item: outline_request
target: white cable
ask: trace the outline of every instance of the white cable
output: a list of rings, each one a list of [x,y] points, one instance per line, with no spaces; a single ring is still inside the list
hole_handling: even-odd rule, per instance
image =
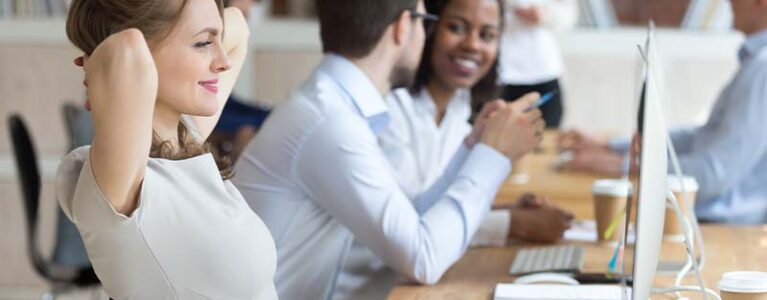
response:
[[[656,288],[652,289],[652,294],[663,294],[683,292],[685,291],[692,292],[701,292],[700,287],[692,286],[675,286],[677,287],[665,288]],[[720,296],[714,291],[705,287],[704,299],[708,295],[713,296],[713,298],[717,300],[721,300]]]
[[[695,257],[693,247],[693,243],[691,239],[691,226],[689,220],[687,220],[679,207],[677,200],[674,194],[670,190],[666,192],[668,200],[671,204],[682,226],[683,231],[685,238],[685,244],[687,248],[688,260],[692,262],[692,266],[696,276],[699,286],[699,290],[703,296],[703,300],[707,300],[706,289],[705,285],[703,281],[701,271],[698,265],[697,259]],[[680,281],[675,284],[679,285]]]
[[[670,134],[667,134],[667,138],[668,150],[674,172],[680,182],[681,192],[690,218],[689,219],[692,224],[693,230],[695,235],[695,239],[699,256],[694,256],[698,261],[700,270],[704,269],[706,261],[705,248],[703,237],[697,217],[693,201],[695,199],[690,199],[687,187],[684,185],[683,174],[673,142]],[[684,278],[689,271],[689,267],[686,265],[684,266],[688,268],[683,268],[681,273]]]

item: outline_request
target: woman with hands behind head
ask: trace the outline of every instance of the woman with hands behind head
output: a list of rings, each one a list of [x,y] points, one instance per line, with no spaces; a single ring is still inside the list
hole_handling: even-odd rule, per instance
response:
[[[220,0],[75,0],[71,6],[67,22],[67,37],[86,54],[74,61],[84,69],[88,100],[86,105],[94,114],[94,138],[91,145],[74,150],[64,158],[57,175],[57,198],[64,211],[80,230],[90,258],[107,294],[116,299],[276,299],[273,281],[276,257],[273,241],[262,220],[251,211],[240,194],[229,181],[228,164],[213,157],[204,141],[215,124],[238,75],[247,51],[248,27],[238,9],[224,9]]]

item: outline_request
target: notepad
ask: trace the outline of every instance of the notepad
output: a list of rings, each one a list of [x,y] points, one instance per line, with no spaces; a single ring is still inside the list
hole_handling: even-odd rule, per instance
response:
[[[496,285],[494,293],[494,300],[615,300],[630,299],[631,292],[631,288],[626,288],[626,298],[623,297],[623,289],[617,285],[563,285],[541,284],[506,284],[502,283]]]
[[[585,220],[581,221],[577,221],[573,223],[572,227],[564,232],[563,239],[569,241],[593,242],[597,242],[597,235],[596,222],[592,220]],[[634,244],[636,236],[633,224],[629,228],[628,244]]]

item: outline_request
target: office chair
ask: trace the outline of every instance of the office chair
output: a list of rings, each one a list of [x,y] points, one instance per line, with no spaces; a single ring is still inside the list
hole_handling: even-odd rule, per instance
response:
[[[65,127],[69,141],[69,151],[73,150],[81,146],[90,145],[93,138],[94,131],[92,123],[93,121],[91,113],[84,109],[82,105],[79,105],[69,102],[62,105],[61,110]]]
[[[54,299],[59,294],[73,288],[84,288],[98,285],[99,281],[93,269],[89,267],[84,268],[68,267],[44,258],[37,242],[38,211],[40,200],[41,181],[37,163],[36,153],[26,126],[20,116],[13,114],[8,118],[8,123],[11,134],[13,150],[19,177],[19,181],[22,192],[27,233],[27,248],[30,260],[36,272],[52,285],[52,289],[43,295],[43,299]]]

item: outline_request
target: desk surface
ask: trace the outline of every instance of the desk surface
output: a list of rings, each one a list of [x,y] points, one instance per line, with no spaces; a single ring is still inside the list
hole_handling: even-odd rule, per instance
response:
[[[516,243],[504,248],[471,248],[443,277],[439,283],[433,286],[422,286],[403,283],[396,287],[389,295],[388,300],[421,299],[492,299],[492,292],[497,283],[512,282],[514,278],[506,273],[518,249],[535,245]],[[530,176],[530,180],[527,184],[521,185],[506,183],[498,193],[496,203],[505,203],[514,201],[520,195],[526,192],[534,192],[546,196],[559,205],[574,212],[578,219],[593,219],[593,212],[591,186],[598,176],[575,173],[560,173],[552,169],[555,157],[552,145],[555,138],[555,133],[547,133],[544,143],[544,149],[525,158],[526,171]],[[702,225],[708,259],[703,274],[704,280],[709,288],[716,290],[716,284],[723,273],[736,270],[758,270],[767,271],[767,226],[742,226]],[[604,272],[613,249],[609,246],[590,243],[575,243],[586,247],[587,254],[584,266],[585,271],[594,272]],[[680,259],[685,255],[681,245],[676,243],[663,243],[662,259]],[[669,285],[674,281],[671,277],[656,276],[656,284],[660,286]]]

